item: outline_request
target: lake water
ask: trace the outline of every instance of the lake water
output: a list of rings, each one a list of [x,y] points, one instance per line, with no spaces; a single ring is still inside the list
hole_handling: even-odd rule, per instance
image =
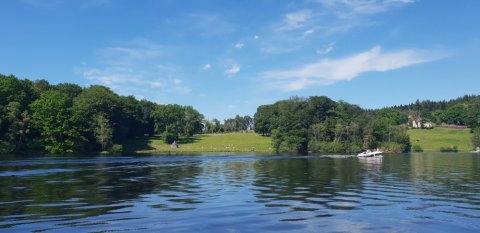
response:
[[[443,154],[386,155],[382,158],[361,158],[342,156],[271,156],[229,155],[122,157],[2,159],[0,165],[0,232],[208,232],[480,232],[480,154]]]

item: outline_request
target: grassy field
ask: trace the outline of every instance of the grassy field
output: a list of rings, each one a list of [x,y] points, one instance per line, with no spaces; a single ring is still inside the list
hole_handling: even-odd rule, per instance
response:
[[[180,148],[172,148],[169,144],[165,144],[160,137],[146,137],[133,140],[124,146],[124,151],[127,153],[166,153],[189,152],[248,152],[252,151],[259,152],[271,152],[271,138],[261,136],[255,133],[228,133],[226,134],[208,134],[196,135],[190,138],[181,138],[178,142]]]
[[[255,133],[228,133],[226,134],[210,134],[196,135],[190,138],[181,138],[178,142],[180,148],[172,148],[169,144],[165,144],[160,137],[145,137],[133,140],[124,145],[124,153],[171,153],[194,152],[248,152],[252,151],[259,152],[272,152],[271,143],[271,138],[261,136]],[[412,145],[420,145],[425,152],[439,152],[441,147],[445,147],[456,146],[460,152],[472,151],[471,136],[470,129],[450,129],[436,128],[434,129],[426,130],[417,129],[408,131]]]
[[[470,129],[453,129],[436,128],[432,129],[420,129],[408,130],[408,134],[410,135],[410,140],[412,145],[420,145],[425,152],[436,152],[440,151],[440,147],[444,147],[457,146],[459,151],[462,152],[472,151],[473,147],[471,143],[471,136]]]

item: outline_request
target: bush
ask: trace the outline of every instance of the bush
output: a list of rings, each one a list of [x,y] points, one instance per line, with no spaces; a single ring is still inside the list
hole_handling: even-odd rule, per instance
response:
[[[413,152],[423,152],[423,148],[419,145],[413,145],[413,149],[412,147]]]
[[[322,142],[320,145],[320,152],[329,153],[344,153],[347,151],[346,146],[349,146],[347,145],[342,143],[336,142]]]
[[[170,144],[179,139],[178,134],[166,131],[162,134],[163,141],[166,142],[164,143]]]
[[[118,144],[113,144],[113,145],[110,150],[109,152],[112,154],[122,154],[123,152],[123,146]]]
[[[394,142],[384,142],[381,144],[381,148],[384,152],[393,153],[405,153],[409,152],[410,147],[409,149],[408,145],[403,144]]]
[[[449,147],[442,147],[440,148],[440,152],[458,152],[458,150],[457,146],[451,146]]]
[[[350,151],[347,152],[352,153],[357,153],[362,151],[362,149],[360,145],[357,145],[353,143],[350,145]]]

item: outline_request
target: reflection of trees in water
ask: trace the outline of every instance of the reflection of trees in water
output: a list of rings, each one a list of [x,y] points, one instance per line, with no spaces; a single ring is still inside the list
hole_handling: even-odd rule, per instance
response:
[[[353,158],[341,159],[322,158],[316,159],[309,158],[304,159],[298,158],[290,159],[260,160],[255,163],[256,175],[254,185],[257,192],[256,196],[259,202],[265,202],[267,207],[271,205],[267,204],[272,201],[285,200],[295,200],[305,202],[318,202],[319,197],[326,198],[333,198],[339,192],[346,191],[352,189],[361,189],[361,178],[357,160]],[[316,204],[326,203],[329,200],[320,201]]]
[[[478,192],[478,183],[480,180],[480,159],[477,155],[467,154],[440,154],[428,154],[412,156],[410,158],[411,168],[409,177],[412,183],[417,184],[416,187],[426,193],[429,194],[442,197],[451,197],[453,190],[457,197],[466,197],[474,195]]]
[[[467,198],[475,196],[478,191],[478,184],[480,180],[480,157],[474,155],[457,153],[453,154],[433,153],[423,153],[425,154],[399,155],[389,155],[383,158],[382,165],[382,175],[375,179],[375,182],[383,185],[396,186],[403,186],[410,194],[414,194],[427,195],[431,195],[442,198]]]
[[[46,216],[57,217],[63,216],[67,219],[74,219],[102,215],[114,210],[129,207],[128,201],[133,200],[144,194],[149,194],[153,192],[176,191],[187,190],[191,188],[190,182],[184,182],[197,176],[201,171],[197,163],[173,164],[163,163],[137,162],[133,161],[129,163],[68,164],[55,164],[20,167],[15,169],[79,169],[75,171],[54,173],[32,176],[23,176],[1,177],[0,182],[0,211],[3,216],[26,215],[19,219],[39,219]]]

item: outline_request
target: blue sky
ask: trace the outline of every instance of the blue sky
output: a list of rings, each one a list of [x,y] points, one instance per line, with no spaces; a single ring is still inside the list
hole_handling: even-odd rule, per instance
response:
[[[210,119],[215,117],[222,120],[236,115],[254,114],[258,106],[295,96],[325,95],[335,100],[343,100],[369,109],[409,103],[419,99],[444,100],[468,94],[479,94],[480,54],[480,0],[455,1],[439,0],[315,0],[293,1],[264,0],[246,1],[160,1],[94,0],[74,1],[52,0],[6,0],[0,2],[0,53],[0,74],[13,74],[21,78],[46,79],[52,83],[71,82],[86,87],[93,84],[105,85],[120,94],[144,98],[160,103],[174,103],[193,106]]]

